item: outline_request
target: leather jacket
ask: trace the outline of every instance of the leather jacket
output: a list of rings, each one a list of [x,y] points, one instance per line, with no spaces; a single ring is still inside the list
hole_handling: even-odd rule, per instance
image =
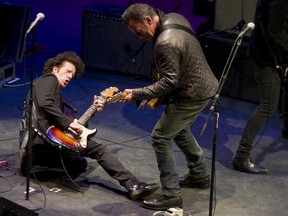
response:
[[[59,82],[57,78],[54,74],[50,73],[49,74],[45,74],[38,78],[33,84],[33,101],[35,105],[37,121],[36,128],[40,130],[45,135],[49,126],[54,125],[63,131],[67,129],[73,120],[69,116],[64,113],[64,106],[59,86]],[[35,143],[38,144],[42,144],[46,142],[40,136],[36,136]]]
[[[161,11],[156,10],[160,19],[153,40],[153,51],[152,55],[154,68],[159,73],[160,77],[154,84],[145,87],[133,89],[132,93],[134,100],[139,100],[150,99],[165,95],[167,95],[176,100],[185,100],[198,101],[210,98],[215,95],[218,87],[218,81],[212,72],[206,60],[200,44],[195,36],[181,29],[170,29],[163,31],[160,29],[167,24],[178,24],[187,27],[193,31],[187,19],[181,15],[176,13],[172,13],[166,14]]]
[[[251,54],[254,59],[259,66],[275,66],[274,55],[279,62],[280,53],[283,55],[282,58],[286,55],[288,55],[288,0],[258,0],[255,15],[255,28],[252,32],[250,42]]]

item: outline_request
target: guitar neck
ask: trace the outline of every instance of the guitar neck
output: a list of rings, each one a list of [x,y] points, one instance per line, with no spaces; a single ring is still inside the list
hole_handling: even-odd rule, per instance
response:
[[[93,103],[81,117],[79,118],[78,123],[82,125],[84,125],[91,119],[93,115],[97,110],[99,106],[98,105]],[[112,96],[108,96],[108,94],[106,97],[107,98],[106,102],[106,104],[110,104],[114,103],[127,96],[127,93],[125,92],[120,92]],[[102,95],[97,97],[101,100],[104,100]]]
[[[91,119],[93,115],[97,110],[99,106],[98,105],[93,103],[86,111],[78,120],[78,123],[82,125],[84,125]],[[97,97],[102,100],[104,99],[100,96]]]

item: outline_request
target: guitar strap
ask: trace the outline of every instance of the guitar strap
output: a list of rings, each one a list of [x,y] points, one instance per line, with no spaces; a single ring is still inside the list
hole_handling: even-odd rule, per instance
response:
[[[185,26],[178,24],[165,24],[167,25],[163,25],[160,30],[160,34],[165,31],[171,29],[175,29],[182,30],[187,32],[195,37],[195,35],[193,31],[189,28]]]
[[[46,142],[51,145],[59,148],[60,150],[62,146],[61,144],[60,147],[58,147],[60,146],[55,144],[55,143],[48,139],[46,135],[44,134],[39,130],[35,127],[32,127],[33,130]]]

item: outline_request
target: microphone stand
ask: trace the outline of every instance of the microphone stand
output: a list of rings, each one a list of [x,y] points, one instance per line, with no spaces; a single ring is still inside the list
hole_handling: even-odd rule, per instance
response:
[[[35,137],[35,133],[32,127],[32,114],[33,98],[32,100],[33,92],[33,84],[34,64],[34,55],[35,35],[35,29],[32,29],[32,43],[31,54],[31,65],[30,84],[30,92],[29,96],[28,113],[28,126],[29,136],[27,146],[27,155],[26,180],[26,200],[29,200],[30,176],[30,172],[32,167],[32,145]],[[27,35],[26,33],[25,37],[25,39]]]
[[[209,207],[209,216],[212,216],[214,191],[215,173],[216,150],[217,134],[219,115],[217,108],[218,102],[220,95],[222,89],[226,80],[227,76],[232,64],[238,50],[238,49],[241,45],[242,41],[242,37],[238,36],[235,41],[233,45],[225,66],[222,73],[219,83],[218,89],[213,99],[213,102],[210,108],[210,111],[207,118],[205,123],[202,128],[201,135],[203,135],[204,131],[205,131],[212,112],[214,112],[214,121],[215,119],[214,125],[212,141],[213,141],[212,151],[212,155],[211,176],[210,196]]]

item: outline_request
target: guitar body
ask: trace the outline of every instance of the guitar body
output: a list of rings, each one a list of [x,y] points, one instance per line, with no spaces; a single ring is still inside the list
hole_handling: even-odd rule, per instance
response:
[[[52,126],[48,128],[47,133],[47,137],[52,141],[60,146],[63,146],[71,150],[78,152],[82,150],[87,147],[87,142],[88,138],[92,136],[96,133],[96,129],[91,130],[84,127],[83,128],[83,132],[79,137],[75,131],[69,128],[65,131],[64,132],[54,126]]]
[[[77,134],[73,129],[69,128],[65,131],[61,131],[61,130],[54,126],[49,127],[47,131],[46,130],[46,135],[55,145],[59,145],[59,147],[65,147],[68,149],[78,152],[86,148],[87,144],[88,138],[92,136],[96,133],[97,129],[87,129],[87,128],[82,125],[84,125],[93,117],[98,108],[98,105],[93,103],[79,119],[79,120],[75,119],[79,124],[83,126],[83,131],[81,135],[77,135]],[[119,100],[127,95],[123,93],[119,93],[113,96],[114,93],[119,91],[117,87],[110,87],[101,92],[101,97],[109,98],[108,104],[117,102]]]
[[[166,97],[164,96],[160,96],[162,97],[154,98],[152,99],[147,102],[147,107],[151,109],[155,109],[159,106],[164,103]]]
[[[155,109],[159,106],[166,103],[168,100],[166,95],[161,95],[163,96],[160,96],[156,98],[154,98],[148,101],[146,105],[147,105],[147,107],[151,109]],[[158,81],[161,77],[159,72],[156,72],[155,77],[155,81]]]

